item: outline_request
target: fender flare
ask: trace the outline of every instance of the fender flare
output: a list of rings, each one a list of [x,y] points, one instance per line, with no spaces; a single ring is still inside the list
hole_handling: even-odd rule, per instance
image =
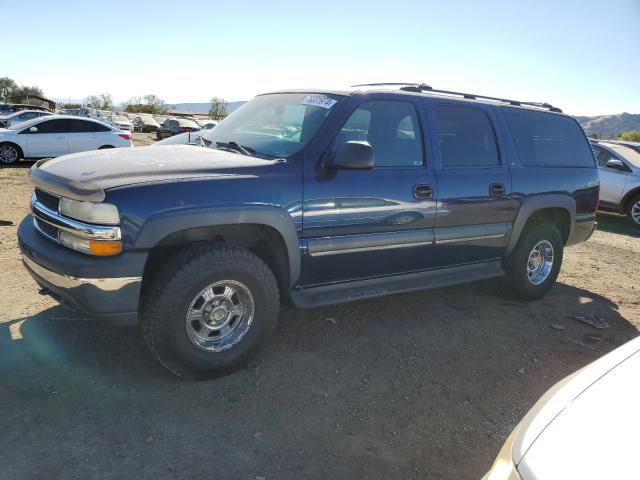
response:
[[[299,253],[299,245],[297,233],[293,219],[285,210],[280,207],[265,205],[249,205],[251,206],[213,207],[203,207],[183,208],[162,213],[151,217],[143,225],[134,243],[134,249],[151,249],[168,236],[174,233],[195,228],[248,224],[260,225],[270,227],[276,230],[283,238],[287,252],[289,265],[289,282],[291,287],[296,283],[300,275],[301,267],[301,257]]]
[[[570,229],[568,238],[571,238],[574,230],[576,217],[576,204],[574,199],[570,195],[554,194],[541,194],[527,199],[523,202],[518,211],[514,220],[512,230],[508,240],[504,256],[508,257],[513,251],[528,220],[536,211],[548,208],[561,208],[567,211],[570,217]]]

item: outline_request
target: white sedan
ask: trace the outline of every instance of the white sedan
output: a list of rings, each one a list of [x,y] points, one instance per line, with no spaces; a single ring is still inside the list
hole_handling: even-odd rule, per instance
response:
[[[125,116],[121,115],[111,115],[104,120],[106,123],[121,130],[133,131],[133,125],[131,121]]]
[[[21,110],[5,116],[0,116],[0,127],[8,127],[15,124],[43,116],[48,116],[53,114],[50,112],[38,110]]]
[[[56,116],[40,118],[16,124],[7,129],[0,129],[0,165],[8,165],[17,163],[21,158],[31,159],[55,157],[72,153],[107,148],[132,147],[132,134],[112,127],[96,120],[72,116]]]
[[[637,436],[640,429],[640,417],[637,412],[640,399],[640,336],[561,381],[545,394],[534,406],[510,435],[489,472],[483,480],[625,479],[638,478],[637,453]]]

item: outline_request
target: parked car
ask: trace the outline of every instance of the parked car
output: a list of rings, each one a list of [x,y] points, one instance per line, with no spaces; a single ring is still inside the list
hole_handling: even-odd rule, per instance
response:
[[[298,307],[313,307],[503,276],[513,296],[523,300],[538,300],[551,289],[561,268],[564,247],[588,239],[594,230],[599,187],[597,166],[588,141],[577,121],[553,106],[434,90],[422,85],[408,85],[396,90],[278,92],[258,96],[201,136],[206,147],[187,145],[159,145],[113,152],[77,154],[62,161],[37,164],[29,176],[36,187],[30,214],[17,230],[24,263],[36,281],[52,295],[89,316],[138,320],[145,340],[159,362],[181,378],[204,378],[226,373],[244,365],[274,330],[281,299]],[[47,240],[36,228],[43,223],[54,226]]]
[[[190,131],[177,134],[170,137],[167,137],[152,144],[152,145],[156,146],[169,145],[186,145],[207,146],[208,141],[202,140],[202,136],[206,133],[206,130],[200,130],[196,131]]]
[[[160,126],[156,121],[151,115],[138,115],[133,120],[133,125],[135,129],[141,132],[153,132],[157,131]]]
[[[598,141],[592,140],[592,146],[599,166],[601,187],[599,209],[603,211],[624,214],[636,225],[640,227],[640,148],[631,143],[627,143],[611,141]]]
[[[87,107],[81,107],[78,112],[78,116],[89,118],[95,118],[97,110],[93,108]]]
[[[80,109],[64,109],[57,112],[57,113],[61,115],[80,116]]]
[[[0,115],[6,116],[19,111],[26,110],[33,110],[44,111],[52,113],[50,110],[44,107],[36,105],[26,104],[5,103],[0,105]]]
[[[208,130],[214,128],[218,123],[212,120],[204,120],[198,122],[202,130]]]
[[[106,118],[105,123],[112,126],[116,127],[118,129],[126,131],[133,131],[133,125],[131,121],[127,117],[120,115],[115,115],[115,114]]]
[[[199,131],[200,127],[192,120],[180,118],[173,118],[165,121],[156,131],[156,137],[158,140],[178,134],[178,133]]]
[[[590,480],[635,478],[637,474],[636,452],[637,448],[636,438],[640,423],[637,413],[637,406],[640,399],[640,384],[637,380],[640,375],[640,338],[636,338],[566,378],[550,389],[533,407],[512,432],[484,480],[540,480],[573,479]]]
[[[44,116],[53,115],[53,113],[45,111],[37,110],[21,110],[5,116],[0,116],[0,126],[5,128],[18,123],[37,118]]]
[[[43,117],[13,125],[7,129],[0,129],[0,165],[6,166],[17,163],[21,159],[33,159],[55,157],[71,153],[82,152],[90,150],[132,146],[132,138],[131,133],[119,130],[97,121],[71,116],[57,116]]]

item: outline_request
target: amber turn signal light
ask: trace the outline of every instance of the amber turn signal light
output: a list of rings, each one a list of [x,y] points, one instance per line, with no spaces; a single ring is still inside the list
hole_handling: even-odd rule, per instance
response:
[[[122,251],[122,243],[118,241],[89,241],[89,246],[92,254],[97,255],[116,255]]]

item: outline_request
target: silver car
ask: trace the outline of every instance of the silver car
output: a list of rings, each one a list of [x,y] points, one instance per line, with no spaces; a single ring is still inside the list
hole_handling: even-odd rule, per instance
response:
[[[599,166],[601,187],[599,209],[605,211],[626,214],[631,221],[640,227],[640,144],[612,141],[598,141],[592,140],[592,146]]]

